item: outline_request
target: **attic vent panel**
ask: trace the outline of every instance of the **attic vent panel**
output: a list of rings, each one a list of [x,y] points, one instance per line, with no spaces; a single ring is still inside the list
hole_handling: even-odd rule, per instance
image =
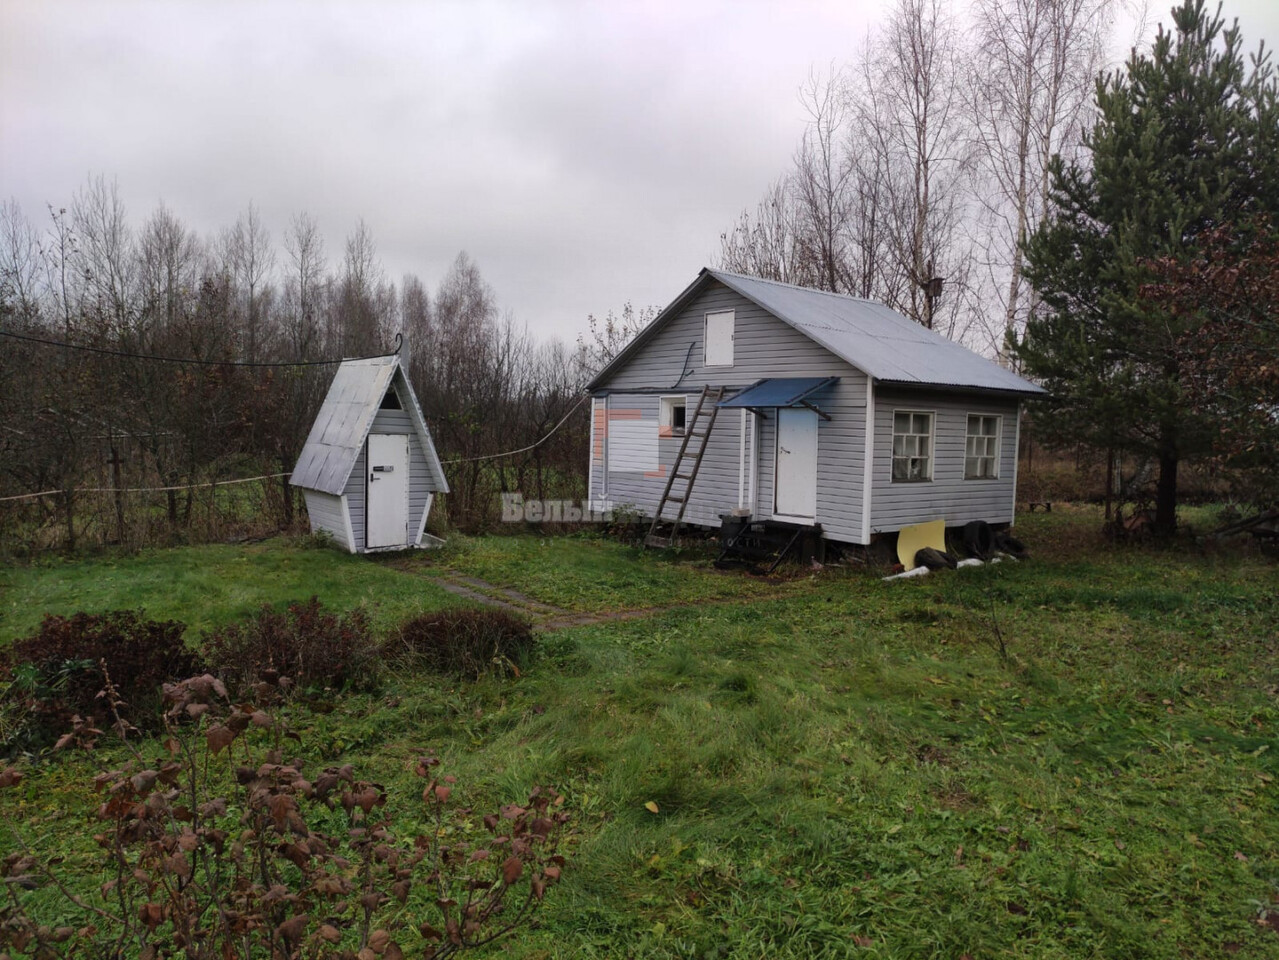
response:
[[[731,310],[705,314],[704,342],[705,346],[704,365],[708,367],[715,366],[732,366],[734,362],[734,329],[735,313]]]
[[[380,409],[389,410],[400,410],[402,407],[397,393],[393,386],[387,390],[380,404]]]

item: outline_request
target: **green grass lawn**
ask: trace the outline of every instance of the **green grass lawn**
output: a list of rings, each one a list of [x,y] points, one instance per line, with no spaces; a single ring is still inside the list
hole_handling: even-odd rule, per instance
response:
[[[94,613],[116,608],[144,608],[152,618],[181,620],[188,625],[190,636],[254,612],[263,604],[278,605],[316,595],[327,605],[344,608],[364,604],[381,630],[417,613],[457,602],[431,581],[329,548],[306,548],[282,539],[247,545],[210,545],[184,548],[158,549],[72,561],[53,559],[36,565],[0,567],[0,646],[35,631],[45,613],[68,615],[81,611]]]
[[[557,537],[511,536],[475,538],[455,537],[441,553],[425,552],[414,555],[410,566],[428,574],[434,571],[451,571],[517,590],[537,601],[577,612],[596,613],[717,600],[758,597],[794,588],[718,570],[706,563],[706,549],[694,548],[677,551],[656,551],[601,538],[578,535]]]
[[[641,556],[625,546],[589,539],[489,538],[416,560],[422,572],[280,544],[166,551],[135,558],[6,571],[5,636],[23,632],[7,620],[17,610],[29,625],[51,604],[137,605],[196,624],[212,623],[302,588],[334,606],[366,602],[387,622],[414,603],[447,602],[421,590],[433,565],[512,587],[540,600],[579,610],[674,606],[651,616],[548,633],[519,679],[462,684],[416,675],[390,676],[379,694],[341,697],[326,714],[298,707],[293,720],[314,760],[346,759],[389,786],[406,821],[415,817],[415,789],[404,762],[424,746],[441,753],[467,804],[509,803],[537,781],[558,784],[575,815],[577,836],[568,869],[532,927],[492,953],[520,957],[1142,957],[1279,957],[1279,933],[1257,921],[1279,899],[1279,569],[1245,545],[1208,550],[1110,546],[1096,537],[1096,511],[1063,509],[1018,522],[1034,559],[888,584],[857,565],[797,572],[783,585],[714,573],[703,560]],[[68,853],[67,869],[86,856],[90,792],[77,783],[84,761],[68,757],[33,767],[20,792],[0,794],[0,814],[45,848]],[[182,593],[163,587],[164,570],[185,586]]]

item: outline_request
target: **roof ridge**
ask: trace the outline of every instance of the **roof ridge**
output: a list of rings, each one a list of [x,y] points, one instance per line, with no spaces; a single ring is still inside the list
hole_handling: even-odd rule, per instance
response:
[[[849,294],[823,290],[819,288],[783,282],[778,280],[714,268],[705,268],[713,276],[722,275],[750,281],[774,285],[805,292],[884,307],[890,310],[894,309],[881,301]]]

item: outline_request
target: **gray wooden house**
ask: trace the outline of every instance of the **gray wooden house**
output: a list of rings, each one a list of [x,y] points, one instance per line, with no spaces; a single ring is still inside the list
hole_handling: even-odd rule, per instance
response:
[[[726,514],[818,527],[825,539],[856,544],[915,523],[941,519],[954,526],[975,520],[1011,525],[1014,515],[1021,400],[1044,391],[1012,372],[872,301],[706,269],[590,383],[593,422],[588,496],[601,505],[675,517],[682,505],[685,523],[717,527]]]
[[[434,496],[449,489],[417,399],[397,356],[345,361],[340,365],[289,481],[303,490],[313,531],[327,531],[342,547],[353,553],[438,545],[441,541],[424,532]]]

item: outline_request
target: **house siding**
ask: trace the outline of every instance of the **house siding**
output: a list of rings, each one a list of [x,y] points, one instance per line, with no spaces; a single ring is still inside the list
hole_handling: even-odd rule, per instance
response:
[[[860,378],[864,392],[864,374],[758,306],[717,281],[711,283],[613,375],[599,385],[596,392],[618,390],[699,391],[702,386],[744,387],[766,377],[833,376]],[[733,366],[704,366],[704,314],[725,310],[735,311]],[[688,359],[688,372],[680,379],[686,355]]]
[[[911,524],[943,518],[949,527],[980,519],[997,524],[1013,522],[1018,412],[1018,402],[978,395],[960,396],[950,393],[877,387],[875,393],[875,428],[871,520],[872,533],[892,532]],[[925,482],[891,482],[891,461],[893,416],[896,409],[934,412],[933,480]],[[999,478],[986,480],[966,480],[963,475],[967,417],[970,413],[1002,416]]]
[[[348,551],[352,550],[352,546],[347,540],[345,523],[343,515],[342,501],[340,497],[308,489],[303,490],[312,532],[324,531],[332,535],[335,541]]]
[[[658,421],[660,397],[686,393],[690,422],[702,384],[740,389],[766,377],[837,376],[839,381],[810,398],[831,420],[819,419],[816,521],[827,538],[850,542],[862,541],[862,492],[864,483],[866,375],[727,287],[715,281],[675,316],[617,372],[597,388],[608,395],[606,421],[597,398],[591,465],[591,489],[617,506],[630,505],[651,517],[679,449],[680,437],[659,439],[657,471],[605,471],[608,460],[599,436],[600,423],[623,419]],[[711,435],[686,514],[691,521],[715,526],[719,515],[737,508],[740,480],[742,418],[736,410],[721,410]],[[755,475],[753,502],[747,505],[757,517],[773,515],[776,440],[774,412],[754,418],[757,432],[748,445]],[[733,367],[705,367],[703,341],[705,313],[731,310],[735,311]],[[673,389],[687,358],[687,372]]]
[[[718,525],[720,513],[730,512],[737,506],[740,454],[740,420],[735,411],[721,411],[712,430],[685,515],[686,522],[704,525]],[[617,464],[629,460],[614,450],[609,453],[610,467],[607,480],[607,498],[615,508],[634,508],[648,517],[652,517],[679,452],[682,436],[657,438],[657,462],[654,469],[618,469]],[[642,421],[657,431],[660,397],[679,394],[640,394],[614,393],[609,396],[607,414],[610,423]],[[687,397],[690,422],[697,402],[697,394]],[[679,505],[669,503],[663,514],[672,519]],[[686,486],[685,481],[676,481],[675,496]],[[699,442],[697,438],[690,438],[690,447]]]

